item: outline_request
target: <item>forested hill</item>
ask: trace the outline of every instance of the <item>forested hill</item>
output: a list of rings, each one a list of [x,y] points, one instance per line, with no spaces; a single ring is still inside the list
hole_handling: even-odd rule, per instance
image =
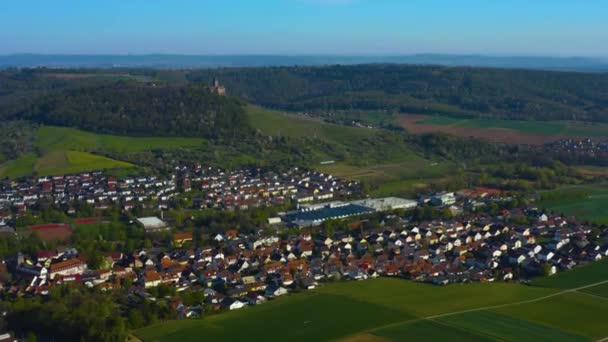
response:
[[[207,87],[197,85],[173,86],[121,80],[110,82],[99,82],[95,84],[74,86],[50,90],[46,94],[18,101],[18,105],[5,106],[1,115],[6,119],[23,119],[49,125],[76,127],[90,131],[121,135],[150,136],[186,136],[212,138],[236,138],[251,131],[248,126],[243,105],[236,99],[218,96],[210,92]]]
[[[248,68],[234,68],[199,70],[186,75],[192,81],[207,80],[217,76],[231,94],[263,106],[287,110],[304,111],[360,110],[386,110],[426,114],[439,114],[455,116],[483,116],[512,119],[608,121],[608,74],[594,74],[520,70],[473,68],[456,68],[435,66],[377,65],[361,65],[357,66]]]

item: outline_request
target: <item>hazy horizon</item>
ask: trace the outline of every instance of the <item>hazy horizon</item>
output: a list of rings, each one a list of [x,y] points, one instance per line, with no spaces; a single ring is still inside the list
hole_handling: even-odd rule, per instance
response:
[[[66,1],[25,0],[6,4],[0,14],[0,32],[8,33],[0,36],[0,55],[27,54],[100,55],[287,55],[392,56],[426,54],[471,55],[510,57],[516,56],[608,58],[608,45],[604,44],[608,31],[604,16],[608,11],[608,2],[579,2],[556,0],[490,2],[483,0],[464,0],[456,2],[449,0],[261,0],[257,1],[237,0],[219,2],[186,0],[181,1],[109,0],[100,3]]]
[[[228,54],[220,53],[208,53],[200,54],[196,53],[162,52],[136,53],[107,53],[103,52],[97,53],[54,53],[32,52],[22,52],[0,53],[1,57],[14,56],[114,56],[129,57],[152,56],[173,56],[196,57],[223,57],[227,56],[242,57],[271,57],[275,56],[282,57],[384,57],[388,58],[395,57],[428,56],[478,57],[503,58],[531,58],[576,59],[578,58],[585,59],[608,60],[608,55],[559,55],[537,54],[520,54],[512,53],[498,54],[466,53],[418,52],[395,54],[352,53],[347,54],[331,53],[296,53],[292,54],[284,53],[232,53]]]

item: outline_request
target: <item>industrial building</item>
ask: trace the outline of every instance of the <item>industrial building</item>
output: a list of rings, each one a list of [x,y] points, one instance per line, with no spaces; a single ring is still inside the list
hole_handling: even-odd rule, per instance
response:
[[[137,222],[143,226],[146,232],[151,232],[160,231],[168,229],[167,224],[163,221],[157,217],[144,217],[142,218],[137,218]]]
[[[291,212],[284,215],[283,219],[288,222],[301,228],[321,225],[324,221],[332,219],[344,219],[350,217],[378,212],[389,211],[399,209],[414,209],[417,205],[416,201],[394,197],[386,197],[388,198],[370,199],[366,199],[348,202],[335,201],[326,203],[312,204],[301,205],[298,211]]]
[[[417,201],[405,199],[394,197],[388,197],[384,198],[373,199],[373,198],[349,202],[352,204],[358,205],[370,208],[380,212],[401,209],[414,209],[417,205]]]

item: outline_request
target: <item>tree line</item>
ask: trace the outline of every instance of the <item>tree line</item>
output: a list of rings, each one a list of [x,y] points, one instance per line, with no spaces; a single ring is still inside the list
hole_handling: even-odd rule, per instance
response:
[[[185,77],[194,82],[218,77],[227,87],[230,93],[245,100],[269,107],[295,111],[371,110],[385,110],[423,114],[438,114],[462,117],[487,117],[524,120],[573,120],[608,121],[608,94],[604,91],[608,86],[608,75],[562,72],[431,66],[385,65],[360,65],[356,66],[242,68],[230,68],[192,71]]]

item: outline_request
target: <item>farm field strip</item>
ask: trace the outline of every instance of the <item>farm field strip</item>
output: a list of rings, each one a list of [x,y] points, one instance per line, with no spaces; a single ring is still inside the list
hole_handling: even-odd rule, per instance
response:
[[[418,121],[424,124],[431,124],[451,126],[460,126],[470,128],[491,128],[510,129],[530,134],[549,135],[561,134],[568,135],[577,135],[604,136],[608,135],[608,125],[602,124],[592,124],[579,122],[565,121],[534,121],[512,120],[507,120],[483,118],[457,119],[443,116],[430,116]]]
[[[581,291],[576,291],[576,293],[592,297],[597,298],[603,300],[608,300],[608,297],[600,296],[601,295],[596,295],[594,294]]]
[[[558,213],[563,213],[568,216],[575,216],[579,219],[591,221],[600,224],[608,224],[608,213],[605,209],[608,204],[608,184],[596,184],[594,185],[566,186],[553,190],[540,193],[552,195],[551,199],[542,200],[536,203],[539,207],[546,208]]]
[[[588,341],[585,337],[565,332],[543,325],[513,317],[496,313],[491,311],[485,311],[469,314],[459,315],[435,321],[450,327],[463,329],[472,333],[478,335],[492,339],[516,341]]]
[[[412,134],[420,134],[438,132],[442,132],[458,136],[480,138],[502,143],[515,144],[524,144],[537,145],[552,142],[564,138],[594,138],[603,139],[608,137],[608,124],[591,124],[565,121],[524,121],[489,119],[480,118],[472,119],[459,119],[441,116],[417,115],[407,114],[398,119],[399,124]]]
[[[203,146],[208,142],[204,139],[196,138],[162,137],[140,137],[120,136],[94,133],[72,128],[49,126],[38,127],[35,145],[40,153],[31,153],[14,160],[8,161],[0,166],[0,176],[17,177],[29,175],[34,171],[42,175],[73,173],[101,169],[128,168],[134,165],[91,153],[133,153],[151,149],[162,149],[185,148]]]
[[[603,299],[608,300],[608,284],[604,285],[601,285],[590,288],[580,291],[578,292],[588,295]]]
[[[427,159],[419,153],[403,145],[386,143],[378,145],[370,145],[370,141],[381,141],[382,131],[378,129],[344,126],[325,122],[319,119],[266,109],[254,106],[248,106],[247,111],[251,126],[267,135],[275,137],[287,137],[293,139],[315,139],[337,147],[340,152],[333,156],[337,151],[330,152],[323,150],[318,150],[311,167],[338,177],[366,182],[375,185],[414,179],[424,182],[444,177],[449,174],[453,165],[449,163],[438,163]],[[382,192],[393,194],[399,194],[404,187],[399,187],[395,189],[386,189]],[[321,165],[319,163],[329,160],[334,160],[333,164]],[[367,154],[361,153],[363,149]]]
[[[72,128],[49,126],[43,126],[38,131],[37,147],[42,151],[69,150],[96,152],[94,151],[115,152],[137,152],[152,149],[160,149],[190,147],[201,146],[206,143],[206,139],[196,138],[164,137],[136,137],[101,134],[94,133]]]
[[[600,285],[608,284],[608,280],[607,280],[571,289],[565,290],[538,298],[523,301],[476,308],[446,313],[430,316],[407,320],[393,323],[383,326],[375,328],[367,332],[373,332],[374,330],[378,330],[400,325],[401,324],[407,324],[425,320],[431,320],[431,321],[452,316],[491,310],[501,309],[502,308],[533,303],[560,296],[569,293],[575,293],[578,291],[594,287]]]
[[[377,341],[402,340],[413,332],[422,336],[431,336],[435,340],[444,340],[453,336],[455,341],[486,340],[502,340],[510,333],[510,326],[520,326],[517,337],[528,332],[537,336],[549,334],[559,340],[580,340],[585,337],[595,339],[606,334],[605,327],[596,323],[608,309],[608,305],[600,304],[579,292],[608,285],[608,280],[590,277],[588,282],[560,289],[548,287],[498,283],[492,284],[468,284],[440,287],[386,278],[366,281],[330,284],[311,291],[278,299],[267,304],[250,308],[207,317],[202,320],[173,321],[144,328],[135,332],[141,339],[153,341],[194,340],[203,333],[220,340],[233,340],[241,335],[237,330],[247,327],[248,337],[262,336],[266,333],[261,322],[274,321],[286,323],[277,325],[277,335],[295,341],[339,339],[343,341]],[[576,327],[581,319],[565,324],[566,328],[562,329],[560,313],[554,317],[539,319],[532,315],[530,305],[538,307],[537,311],[559,312],[553,308],[563,304],[572,311],[565,315],[576,315],[576,305],[581,304],[588,312],[581,315],[588,326]],[[460,316],[478,315],[485,317],[486,325],[479,331],[466,327],[466,320]],[[602,263],[596,267],[583,267],[582,277],[606,265]],[[503,329],[494,333],[489,330],[494,319]],[[375,319],[369,319],[372,311]],[[328,326],[326,320],[334,322]],[[328,308],[329,303],[337,304]]]

